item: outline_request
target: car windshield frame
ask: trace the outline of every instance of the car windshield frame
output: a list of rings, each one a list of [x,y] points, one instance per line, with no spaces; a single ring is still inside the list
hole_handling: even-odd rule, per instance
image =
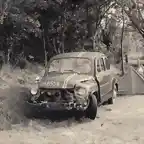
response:
[[[46,73],[46,75],[52,73],[64,74],[67,73],[72,73],[85,74],[91,75],[92,73],[92,63],[91,59],[90,59],[86,57],[63,57],[59,58],[55,58],[51,60],[50,61],[47,68]],[[86,60],[84,59],[89,60],[90,64],[90,71],[88,72],[79,72],[74,70],[72,71],[49,71],[50,65],[54,60],[63,60],[64,59],[81,59]]]

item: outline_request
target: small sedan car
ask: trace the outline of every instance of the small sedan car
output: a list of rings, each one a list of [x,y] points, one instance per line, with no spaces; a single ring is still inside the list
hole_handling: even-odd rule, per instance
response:
[[[65,53],[56,55],[50,59],[49,63],[44,75],[38,83],[36,88],[32,88],[28,97],[26,101],[26,108],[32,110],[37,109],[47,111],[61,111],[65,110],[69,111],[72,110],[81,111],[86,115],[84,116],[93,120],[96,118],[97,112],[97,107],[105,102],[112,105],[117,94],[118,89],[118,85],[117,80],[113,71],[110,67],[109,59],[102,53],[98,52],[71,52],[69,53]]]

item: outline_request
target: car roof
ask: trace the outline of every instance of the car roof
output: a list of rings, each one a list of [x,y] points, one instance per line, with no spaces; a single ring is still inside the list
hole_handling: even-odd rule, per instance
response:
[[[68,52],[70,53],[65,53],[59,54],[55,56],[52,57],[52,59],[65,58],[72,57],[76,57],[79,58],[77,57],[86,58],[92,59],[96,58],[100,58],[106,55],[102,54],[104,53],[98,52]]]

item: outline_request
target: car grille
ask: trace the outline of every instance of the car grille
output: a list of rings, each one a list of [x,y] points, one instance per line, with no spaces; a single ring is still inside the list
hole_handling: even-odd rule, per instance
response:
[[[61,97],[61,100],[68,100],[68,99],[73,97],[74,91],[71,89],[49,89],[41,88],[40,91],[41,95],[44,95],[50,97]]]
[[[59,92],[61,91],[59,90],[54,90],[46,89],[42,89],[40,90],[41,94],[46,93],[49,95],[54,95]]]

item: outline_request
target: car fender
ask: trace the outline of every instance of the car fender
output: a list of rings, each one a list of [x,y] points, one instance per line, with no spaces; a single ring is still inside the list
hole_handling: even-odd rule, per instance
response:
[[[97,82],[92,82],[94,83],[78,83],[73,87],[80,87],[78,86],[85,88],[87,91],[87,96],[88,96],[96,92],[97,90],[98,92],[98,87],[96,83]]]
[[[96,83],[91,87],[89,96],[94,95],[97,97],[98,102],[100,102],[99,91],[98,84]]]

